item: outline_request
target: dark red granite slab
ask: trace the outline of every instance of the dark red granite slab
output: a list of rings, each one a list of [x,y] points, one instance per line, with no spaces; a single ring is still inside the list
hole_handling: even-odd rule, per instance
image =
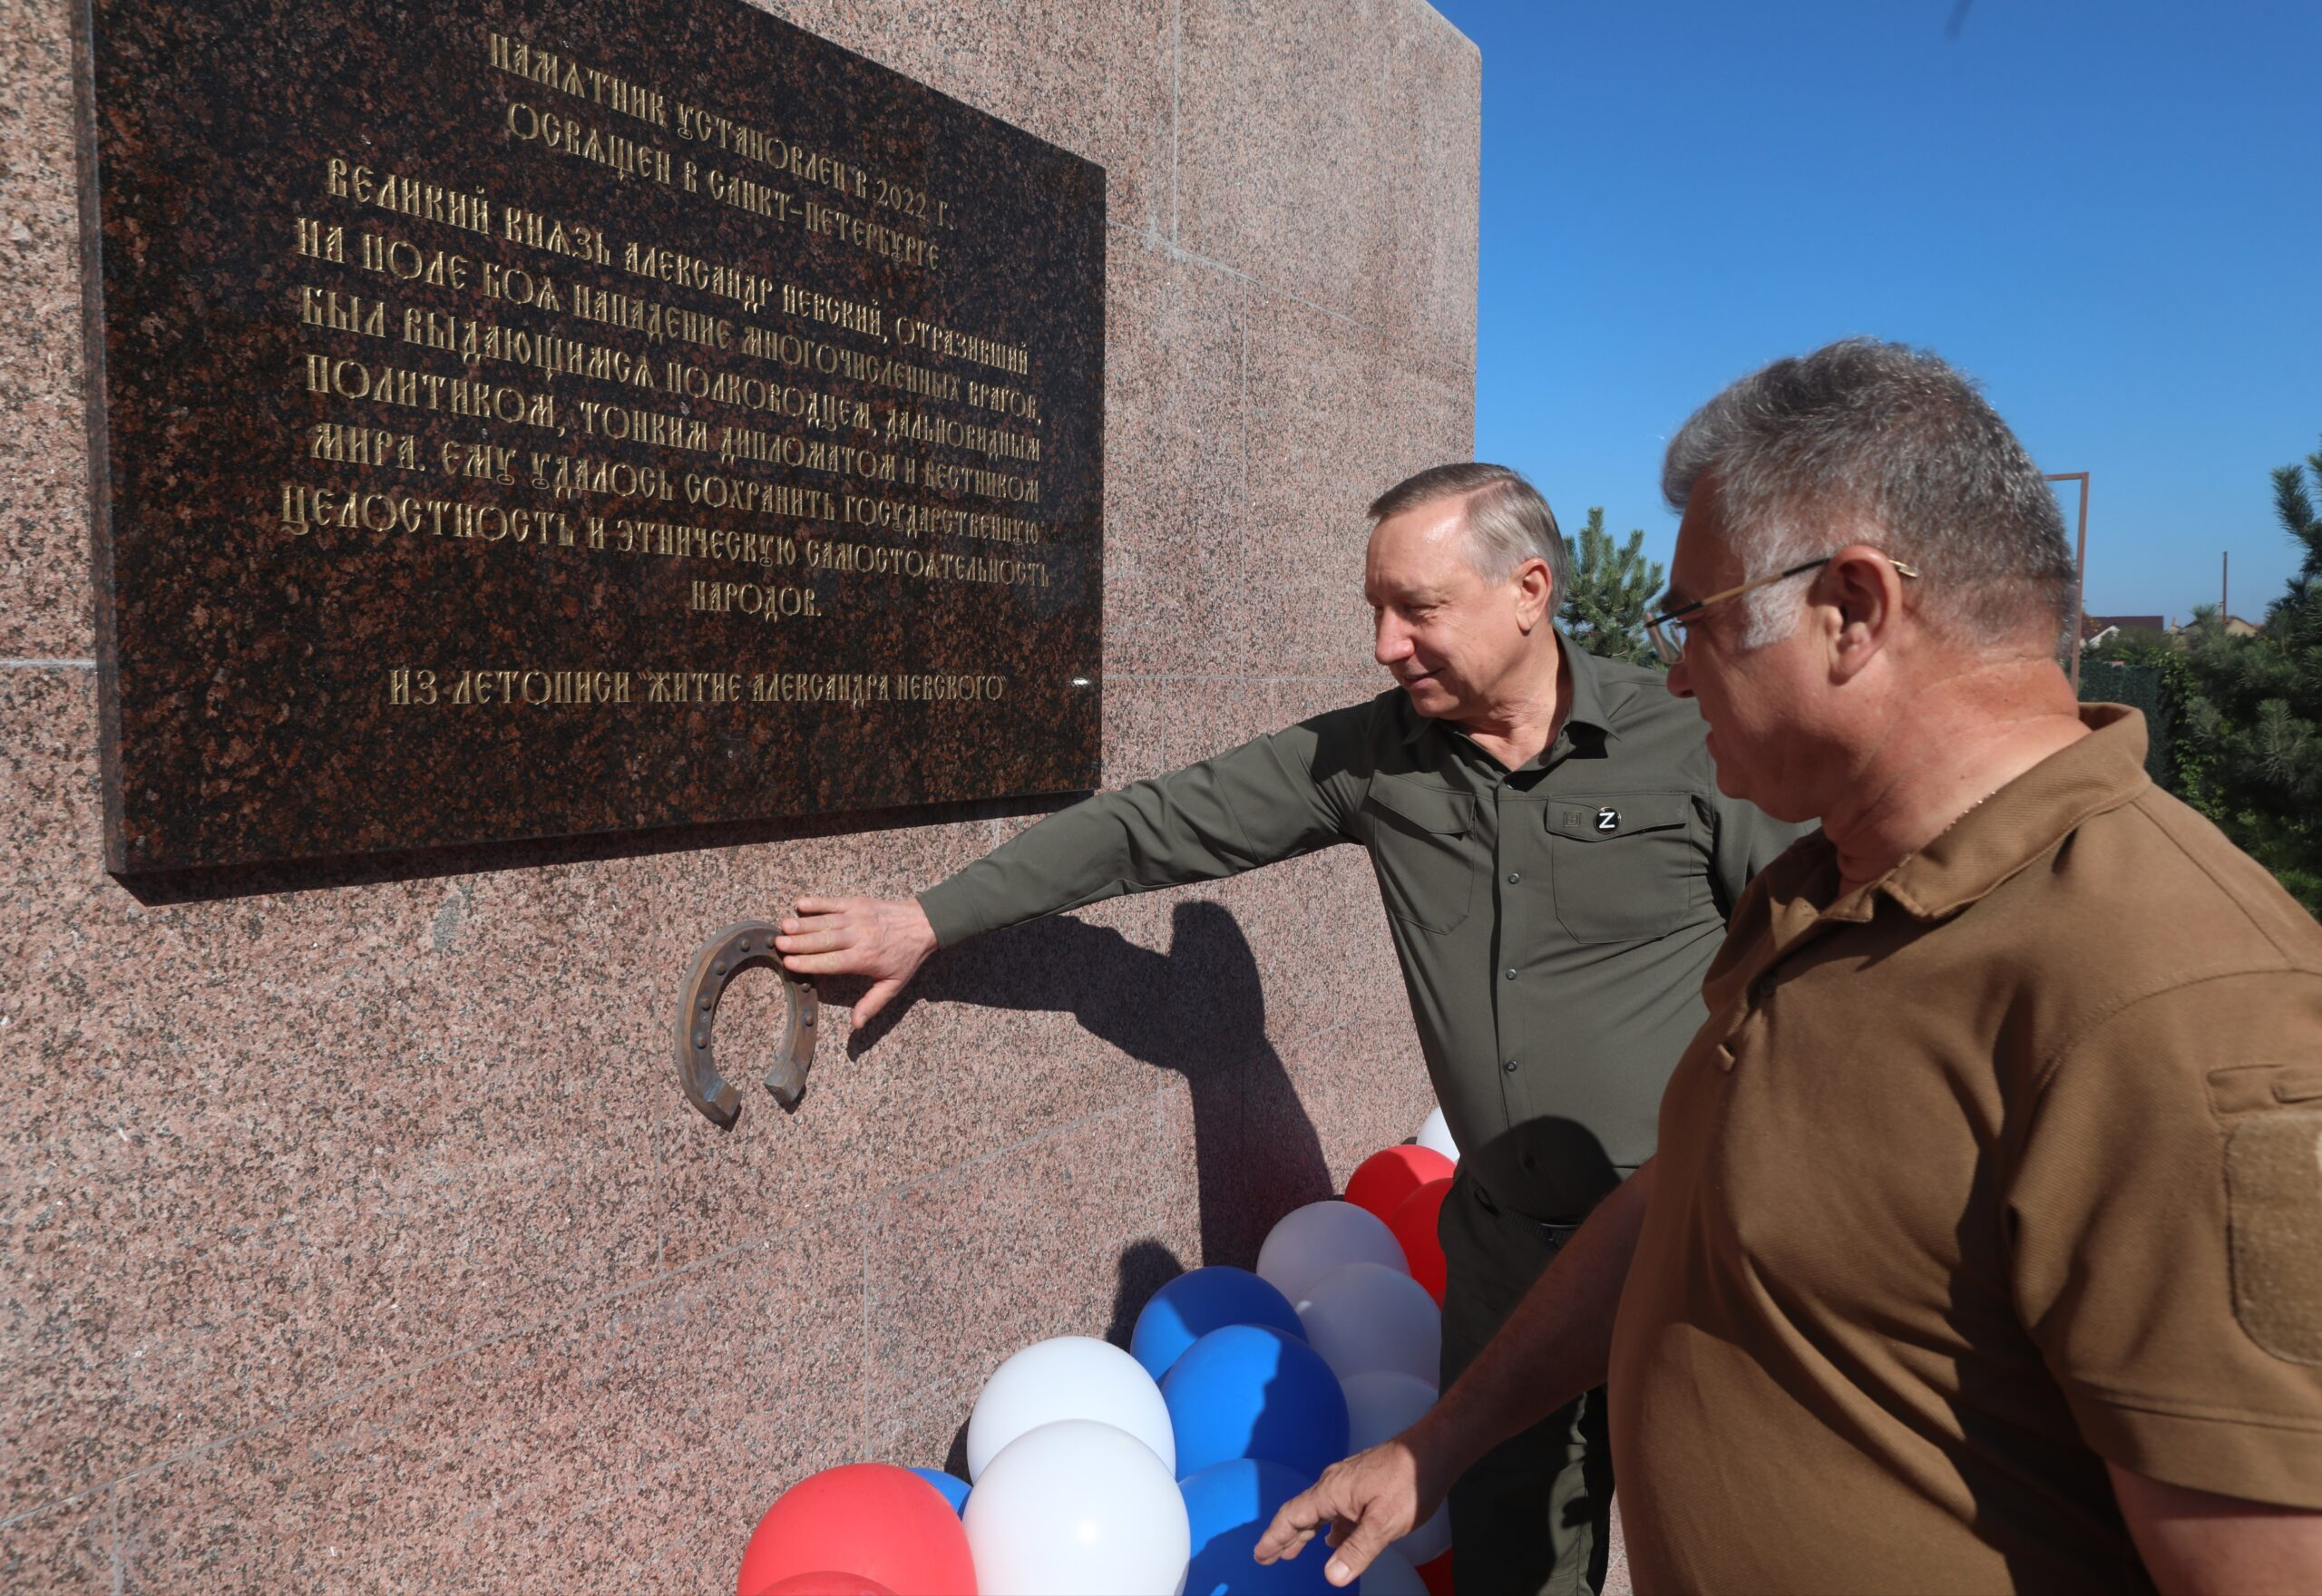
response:
[[[478,0],[413,5],[278,0],[93,0],[81,17],[84,244],[108,866],[131,874],[1085,790],[1099,782],[1104,183],[1102,169],[733,0]]]

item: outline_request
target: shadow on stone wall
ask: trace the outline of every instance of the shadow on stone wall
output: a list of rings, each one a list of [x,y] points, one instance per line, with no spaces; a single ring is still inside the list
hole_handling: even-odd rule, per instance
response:
[[[1290,1209],[1335,1193],[1319,1138],[1266,1032],[1263,987],[1254,956],[1233,913],[1216,903],[1192,900],[1175,907],[1168,952],[1148,951],[1111,929],[1060,915],[975,939],[932,959],[903,995],[850,1040],[851,1056],[872,1050],[914,1004],[932,1001],[1071,1014],[1087,1031],[1134,1058],[1185,1077],[1194,1116],[1202,1263],[1252,1266],[1266,1232]],[[1150,1238],[1132,1242],[1118,1254],[1113,1309],[1102,1338],[1126,1348],[1137,1315],[1154,1292],[1189,1266],[1169,1246]],[[964,1422],[942,1466],[965,1478]],[[825,988],[829,1001],[846,1002],[861,993],[860,982],[832,981]]]
[[[1060,915],[977,938],[932,959],[904,995],[853,1039],[849,1050],[857,1054],[874,1046],[914,1002],[951,1002],[1002,1008],[1069,1013],[1091,1034],[1134,1058],[1185,1077],[1193,1107],[1203,1262],[1250,1266],[1271,1224],[1291,1207],[1332,1194],[1333,1186],[1319,1140],[1266,1031],[1259,967],[1232,912],[1214,902],[1192,901],[1176,906],[1168,952],[1147,951],[1114,930]],[[834,1001],[852,995],[852,987],[834,990]]]

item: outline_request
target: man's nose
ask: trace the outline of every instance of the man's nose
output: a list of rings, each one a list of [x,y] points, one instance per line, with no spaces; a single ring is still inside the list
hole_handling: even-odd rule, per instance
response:
[[[1389,666],[1408,656],[1411,650],[1408,630],[1390,615],[1381,614],[1375,625],[1374,657],[1381,665]]]
[[[1678,698],[1691,698],[1694,696],[1690,682],[1690,665],[1686,655],[1681,653],[1677,661],[1669,667],[1666,676],[1666,684],[1670,692]]]

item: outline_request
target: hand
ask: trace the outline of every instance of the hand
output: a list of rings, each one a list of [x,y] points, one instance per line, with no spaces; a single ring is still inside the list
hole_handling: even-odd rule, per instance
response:
[[[853,1025],[865,1026],[912,978],[938,946],[931,923],[916,899],[883,900],[862,897],[840,898],[802,897],[795,905],[795,917],[781,920],[776,943],[785,968],[795,974],[867,976],[873,984],[853,1007]]]
[[[1423,1522],[1439,1504],[1447,1484],[1436,1482],[1415,1441],[1415,1430],[1330,1466],[1315,1485],[1284,1504],[1254,1550],[1256,1561],[1264,1565],[1300,1553],[1322,1524],[1330,1524],[1326,1542],[1337,1551],[1325,1568],[1325,1576],[1332,1584],[1345,1587],[1360,1576],[1381,1551]]]

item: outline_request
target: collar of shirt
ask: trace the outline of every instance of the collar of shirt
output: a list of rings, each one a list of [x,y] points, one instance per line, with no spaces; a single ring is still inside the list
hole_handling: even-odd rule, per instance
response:
[[[2003,787],[1878,881],[1841,900],[1836,849],[1820,830],[1801,840],[1761,872],[1764,903],[1749,931],[1738,920],[1704,979],[1703,993],[1718,1031],[1720,1064],[1732,1068],[1734,1039],[1777,986],[1779,966],[1812,941],[1871,921],[1881,895],[1927,928],[1973,905],[2031,864],[2086,820],[2131,803],[2150,782],[2143,767],[2147,736],[2142,714],[2122,705],[2087,705],[2079,713],[2092,734],[2054,754]]]
[[[1817,924],[1868,922],[1882,894],[1916,919],[1929,922],[1946,919],[1991,893],[2091,817],[2127,804],[2150,782],[2143,766],[2148,737],[2142,714],[2123,705],[2083,705],[2079,715],[2092,734],[2052,755],[2004,786],[1875,882],[1845,899],[1838,899],[1837,852],[1823,832],[1816,832],[1767,870],[1766,881],[1775,958]]]
[[[1541,753],[1518,769],[1527,771],[1539,767],[1556,753],[1559,739],[1568,739],[1574,726],[1587,727],[1603,737],[1618,739],[1619,732],[1603,704],[1599,677],[1593,657],[1559,631],[1552,630],[1572,684],[1572,701],[1563,718],[1557,739],[1552,739]],[[1475,745],[1457,724],[1410,712],[1407,695],[1403,699],[1409,725],[1403,730],[1401,740],[1407,746],[1436,729]]]

